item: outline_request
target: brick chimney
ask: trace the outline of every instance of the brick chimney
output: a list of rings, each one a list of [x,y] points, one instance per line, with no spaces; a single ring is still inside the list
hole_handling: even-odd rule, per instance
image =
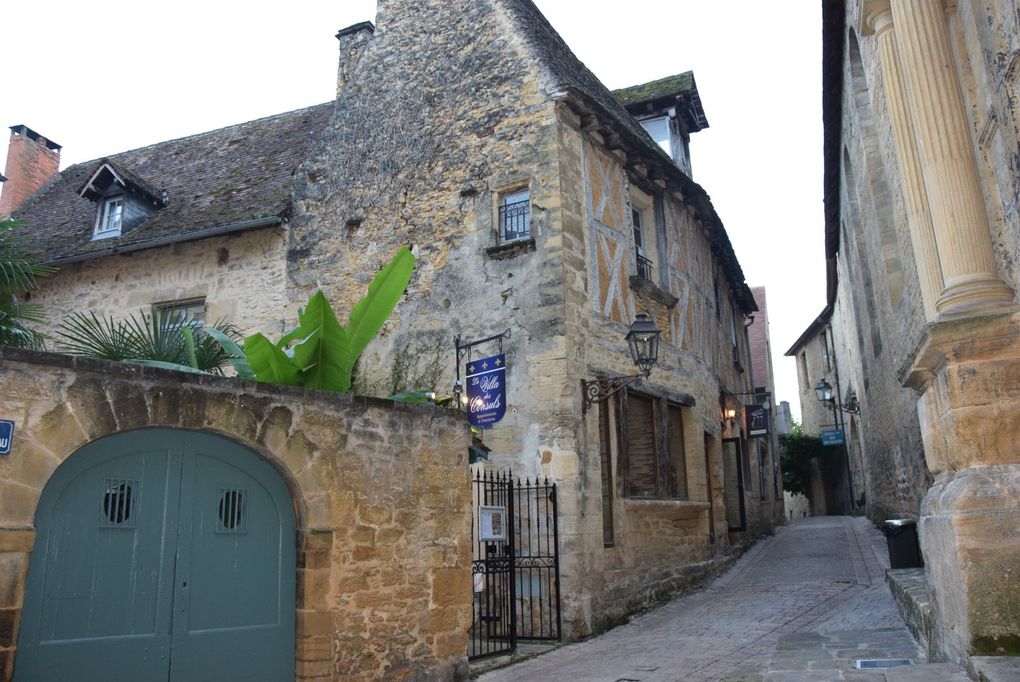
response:
[[[335,35],[340,44],[340,53],[337,86],[337,97],[339,97],[359,61],[366,47],[373,37],[375,32],[375,26],[370,22],[365,21],[342,29]]]
[[[6,180],[3,184],[0,196],[0,220],[9,217],[19,205],[58,172],[61,146],[43,137],[34,131],[23,125],[12,126],[5,172]]]

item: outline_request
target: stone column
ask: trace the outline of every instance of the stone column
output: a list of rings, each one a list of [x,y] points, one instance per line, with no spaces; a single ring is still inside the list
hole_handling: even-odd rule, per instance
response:
[[[899,63],[903,70],[907,109],[910,115],[937,245],[945,286],[936,304],[939,314],[953,316],[996,307],[1013,301],[1013,291],[998,278],[987,216],[966,118],[962,95],[955,73],[941,0],[890,0]]]
[[[896,49],[892,18],[888,0],[869,0],[864,5],[862,35],[874,34],[878,44],[886,97],[903,187],[908,223],[926,319],[932,322],[937,316],[936,302],[944,288],[944,280],[916,144],[905,101],[903,80]]]

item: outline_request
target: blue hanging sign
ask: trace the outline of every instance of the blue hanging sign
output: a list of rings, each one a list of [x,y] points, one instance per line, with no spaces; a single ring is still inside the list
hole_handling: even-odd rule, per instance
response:
[[[830,430],[825,430],[821,432],[821,438],[823,446],[834,446],[843,445],[845,441],[844,436],[844,432],[840,429],[832,429]]]
[[[6,455],[10,454],[13,437],[15,422],[10,420],[0,420],[0,455]]]
[[[466,371],[469,422],[477,427],[486,428],[490,427],[502,419],[506,409],[505,358],[503,353],[467,363]]]

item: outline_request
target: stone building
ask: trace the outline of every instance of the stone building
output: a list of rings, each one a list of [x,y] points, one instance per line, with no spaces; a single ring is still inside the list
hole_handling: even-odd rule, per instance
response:
[[[848,440],[861,461],[867,512],[876,520],[892,515],[917,516],[935,624],[933,655],[959,660],[974,656],[1018,653],[1020,594],[1012,577],[1020,563],[1020,375],[1020,316],[1015,295],[1020,281],[1020,107],[1020,21],[1015,2],[911,2],[904,0],[824,2],[825,231],[828,266],[828,307],[791,350],[799,359],[804,413],[818,419],[820,404],[811,394],[818,379],[840,375],[835,402],[848,417]]]
[[[52,308],[79,307],[119,313],[152,304],[204,306],[207,320],[223,315],[250,331],[282,329],[311,292],[321,288],[342,314],[399,245],[411,244],[419,260],[408,293],[379,337],[367,348],[358,369],[359,390],[384,396],[405,388],[449,391],[455,381],[454,336],[472,340],[510,330],[505,346],[508,409],[503,420],[483,433],[491,467],[558,483],[562,617],[566,636],[582,637],[717,573],[744,545],[783,517],[771,457],[751,458],[742,408],[754,391],[745,322],[757,308],[721,222],[705,190],[692,179],[688,137],[708,124],[690,72],[612,94],[582,65],[529,0],[380,0],[376,21],[343,29],[336,102],[74,166],[49,182],[13,213],[39,235],[40,253],[64,268],[32,298]],[[587,407],[581,380],[619,378],[636,372],[623,337],[637,313],[648,313],[662,332],[658,360],[649,378]],[[118,197],[143,204],[149,218],[106,238],[104,210]],[[188,183],[208,180],[193,197]],[[172,163],[183,154],[196,165]]]

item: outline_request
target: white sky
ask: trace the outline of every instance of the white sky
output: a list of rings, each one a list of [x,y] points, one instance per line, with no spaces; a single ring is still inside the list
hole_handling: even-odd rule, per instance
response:
[[[821,3],[816,0],[535,0],[580,59],[612,90],[693,69],[710,127],[692,137],[693,177],[706,188],[725,224],[750,286],[767,286],[777,399],[788,401],[799,416],[795,363],[781,355],[824,307],[824,261],[822,240]],[[338,29],[375,16],[375,0],[295,0],[287,3],[258,0],[181,0],[171,3],[113,0],[99,5],[69,0],[0,1],[0,54],[5,82],[0,107],[0,125],[24,124],[62,145],[62,166],[330,100],[335,92]]]

